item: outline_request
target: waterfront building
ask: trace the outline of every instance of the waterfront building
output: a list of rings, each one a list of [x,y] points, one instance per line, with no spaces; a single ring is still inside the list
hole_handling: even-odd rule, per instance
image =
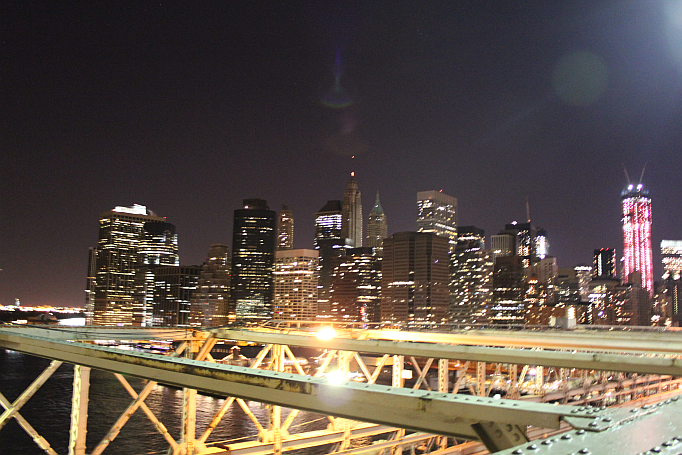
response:
[[[602,248],[594,250],[593,265],[593,279],[617,279],[617,263],[616,250],[612,248]]]
[[[641,272],[642,287],[652,296],[653,292],[652,251],[651,235],[652,213],[649,193],[640,182],[638,185],[629,184],[621,193],[622,202],[624,247],[623,252],[623,279],[627,280],[633,272]]]
[[[340,256],[334,260],[335,264],[331,279],[331,283],[329,292],[330,318],[335,321],[346,322],[380,322],[381,281],[382,277],[381,264],[381,256],[376,255],[374,249],[370,247],[348,249],[346,256]]]
[[[351,240],[351,246],[356,247],[363,247],[363,222],[361,196],[355,176],[355,172],[351,172],[351,178],[344,193],[342,205],[342,224],[341,237],[346,238]]]
[[[318,284],[318,271],[319,251],[310,249],[292,249],[276,251],[273,275],[274,287],[273,310],[275,319],[296,320],[314,320],[317,314]]]
[[[153,307],[153,326],[162,327],[189,327],[189,318],[191,303],[191,296],[197,288],[201,267],[197,266],[157,266],[152,268],[154,286]]]
[[[294,220],[292,212],[286,205],[283,205],[278,217],[277,232],[277,250],[286,250],[293,249],[294,229]]]
[[[487,322],[492,293],[493,257],[491,252],[485,249],[485,238],[484,231],[474,226],[464,226],[458,228],[458,234],[457,245],[452,260],[451,268],[449,322],[457,324],[483,323]]]
[[[373,207],[368,218],[367,227],[367,247],[373,248],[375,253],[378,255],[382,255],[383,241],[387,236],[387,219],[379,200],[379,192],[377,192],[374,206]]]
[[[141,277],[136,278],[137,268],[149,266],[168,265],[175,265],[179,264],[177,235],[174,226],[142,205],[135,204],[131,207],[119,206],[101,214],[97,247],[90,249],[89,256],[86,310],[87,323],[95,325],[150,326],[152,322],[151,296],[149,286],[143,286],[146,297],[141,299],[135,299],[136,283]]]
[[[228,244],[211,244],[207,259],[201,267],[197,287],[191,298],[189,326],[212,327],[225,325],[235,320],[235,309],[229,305],[230,287],[230,258]]]
[[[399,232],[384,240],[382,267],[381,322],[405,324],[409,327],[433,326],[447,321],[449,302],[449,238],[429,232]]]
[[[431,190],[433,191],[423,191],[417,193],[417,206],[418,210],[417,223],[417,231],[424,233],[433,233],[447,238],[450,245],[450,252],[454,251],[457,239],[458,203],[456,198],[439,191]]]
[[[242,209],[235,210],[234,217],[232,252],[231,304],[235,309],[235,319],[253,322],[264,319],[270,319],[272,315],[272,297],[273,293],[272,276],[272,270],[274,261],[276,240],[276,213],[268,208],[266,200],[261,199],[244,199]]]

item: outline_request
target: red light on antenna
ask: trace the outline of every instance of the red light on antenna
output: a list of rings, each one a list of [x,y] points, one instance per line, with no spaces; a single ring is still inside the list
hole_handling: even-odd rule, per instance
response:
[[[353,172],[351,172],[351,177],[354,177],[355,173]]]

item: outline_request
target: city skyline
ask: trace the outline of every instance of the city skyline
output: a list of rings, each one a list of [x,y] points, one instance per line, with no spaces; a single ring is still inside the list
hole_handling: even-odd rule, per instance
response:
[[[644,183],[651,192],[654,280],[662,276],[660,241],[682,239],[679,214],[682,204],[677,169],[682,168],[682,43],[674,23],[676,2],[648,4],[614,2],[555,5],[540,2],[490,7],[473,1],[453,4],[296,4],[260,5],[236,2],[190,5],[143,2],[123,8],[98,3],[30,4],[9,1],[0,6],[2,74],[1,134],[0,303],[11,304],[17,297],[25,304],[84,305],[88,247],[97,243],[98,214],[117,206],[145,205],[177,227],[181,265],[201,264],[211,243],[232,244],[232,215],[244,198],[263,198],[274,208],[288,204],[296,221],[294,248],[313,248],[314,213],[329,200],[341,200],[351,172],[355,172],[365,208],[372,207],[377,190],[389,224],[388,234],[416,230],[416,193],[438,189],[458,199],[459,224],[481,227],[488,238],[513,221],[525,221],[527,196],[533,224],[547,229],[551,255],[564,267],[591,263],[595,248],[623,249],[619,193],[626,183],[621,164],[635,170],[648,163]]]

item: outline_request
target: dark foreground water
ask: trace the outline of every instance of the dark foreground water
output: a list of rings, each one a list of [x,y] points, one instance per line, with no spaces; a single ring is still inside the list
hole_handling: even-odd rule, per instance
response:
[[[60,454],[66,454],[68,449],[73,373],[73,365],[63,364],[21,409],[20,413],[50,444]],[[112,374],[92,369],[91,376],[87,444],[87,453],[95,447],[133,399]],[[138,409],[103,454],[146,454],[165,453],[168,447],[165,441],[142,411]],[[12,403],[49,364],[49,360],[0,349],[0,392]],[[145,402],[176,440],[180,440],[182,408],[182,390],[157,386]],[[257,431],[254,425],[235,402],[209,438],[209,442],[231,440],[255,435]],[[0,455],[35,455],[44,454],[13,418],[0,431]],[[225,400],[219,398],[197,395],[197,438],[201,435],[205,428]],[[291,433],[324,429],[328,422],[325,417],[301,411],[295,420]],[[263,426],[268,412],[266,406],[253,402],[246,402]],[[146,382],[141,379],[126,377],[132,387],[139,392]],[[310,449],[307,454],[321,453],[319,449]],[[290,410],[282,409],[283,421]]]

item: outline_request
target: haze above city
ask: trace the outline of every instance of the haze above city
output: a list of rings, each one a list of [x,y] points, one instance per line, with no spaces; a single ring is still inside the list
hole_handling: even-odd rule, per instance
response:
[[[681,239],[682,99],[682,2],[495,2],[276,2],[130,2],[4,2],[0,6],[0,189],[0,303],[84,305],[88,247],[96,246],[99,214],[116,206],[145,205],[177,226],[181,264],[202,264],[211,243],[231,243],[233,213],[245,198],[264,198],[274,211],[286,203],[295,215],[295,248],[312,248],[315,212],[331,199],[340,199],[353,170],[362,193],[365,222],[379,190],[390,233],[416,229],[416,192],[435,189],[459,198],[459,225],[475,225],[486,230],[487,239],[513,220],[524,221],[528,197],[533,224],[546,228],[551,252],[562,268],[591,262],[594,248],[611,247],[622,253],[620,191],[627,185],[622,163],[636,183],[646,162],[643,182],[652,197],[655,277],[661,274],[659,247],[661,239]]]

